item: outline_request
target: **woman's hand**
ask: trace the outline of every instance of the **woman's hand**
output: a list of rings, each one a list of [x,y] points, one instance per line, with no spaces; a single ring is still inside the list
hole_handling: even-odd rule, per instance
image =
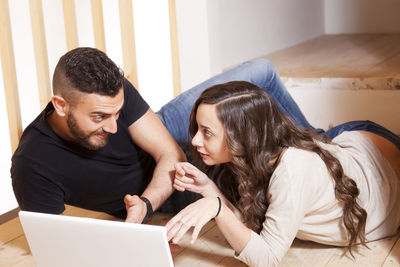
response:
[[[197,238],[202,228],[205,224],[216,216],[219,209],[219,202],[217,197],[207,197],[198,200],[191,204],[181,211],[169,221],[166,225],[167,232],[167,236],[168,240],[172,240],[173,243],[177,243],[188,230],[193,226],[194,228],[190,242],[193,244]]]
[[[187,190],[193,192],[201,194],[202,196],[213,195],[217,195],[216,187],[213,181],[205,174],[191,164],[187,162],[180,162],[175,164],[175,171],[176,169],[175,177],[173,185],[175,189],[179,191],[183,191]]]

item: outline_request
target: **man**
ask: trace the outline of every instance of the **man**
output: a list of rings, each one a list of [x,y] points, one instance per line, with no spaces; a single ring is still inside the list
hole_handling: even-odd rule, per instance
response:
[[[190,145],[188,134],[188,125],[189,115],[192,105],[202,91],[212,85],[233,80],[246,80],[254,83],[267,91],[287,113],[299,111],[295,103],[288,103],[291,99],[284,97],[287,93],[270,62],[264,60],[245,63],[229,71],[219,75],[185,92],[167,104],[156,115],[149,107],[132,85],[124,78],[121,70],[102,52],[93,48],[77,48],[70,51],[60,58],[53,75],[53,96],[45,109],[24,131],[19,145],[12,158],[11,176],[15,195],[22,210],[59,214],[65,210],[64,204],[110,213],[131,222],[139,223],[147,220],[155,209],[159,208],[168,199],[162,208],[165,212],[177,212],[198,197],[188,192],[173,192],[174,163],[187,160],[181,147],[186,150]],[[297,123],[311,128],[305,119]],[[286,106],[295,108],[295,110],[287,110]]]

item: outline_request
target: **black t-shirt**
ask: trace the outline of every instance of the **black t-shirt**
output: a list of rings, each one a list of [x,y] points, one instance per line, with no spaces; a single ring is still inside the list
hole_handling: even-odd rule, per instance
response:
[[[129,126],[141,117],[150,108],[132,85],[125,79],[124,84],[124,104],[117,121],[118,129],[117,133],[109,135],[107,145],[96,151],[89,151],[61,139],[51,128],[45,119],[54,109],[50,102],[42,113],[25,129],[20,141],[19,145],[12,158],[11,176],[14,193],[21,209],[24,210],[58,214],[65,210],[64,203],[93,210],[113,213],[126,209],[122,198],[127,194],[141,194],[151,179],[155,164],[153,158],[134,143],[128,130]]]

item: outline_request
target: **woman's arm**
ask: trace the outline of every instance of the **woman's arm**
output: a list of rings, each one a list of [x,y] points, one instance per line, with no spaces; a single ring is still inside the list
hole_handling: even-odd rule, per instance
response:
[[[216,221],[219,228],[236,253],[240,253],[247,244],[250,238],[250,234],[251,230],[246,227],[235,215],[230,208],[221,202],[221,207],[217,197],[205,197],[188,206],[169,221],[166,226],[168,233],[167,235],[169,240],[171,240],[175,243],[179,242],[183,235],[193,226],[194,228],[191,239],[191,243],[195,242],[202,227],[209,221],[214,218]]]

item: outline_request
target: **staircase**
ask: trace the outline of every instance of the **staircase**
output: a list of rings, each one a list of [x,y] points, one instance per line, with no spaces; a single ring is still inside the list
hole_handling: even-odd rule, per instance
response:
[[[277,52],[264,56],[274,63],[284,83],[305,114],[309,121],[316,127],[324,128],[351,120],[370,119],[390,129],[400,135],[400,34],[357,34],[355,35],[324,35],[317,38]]]

